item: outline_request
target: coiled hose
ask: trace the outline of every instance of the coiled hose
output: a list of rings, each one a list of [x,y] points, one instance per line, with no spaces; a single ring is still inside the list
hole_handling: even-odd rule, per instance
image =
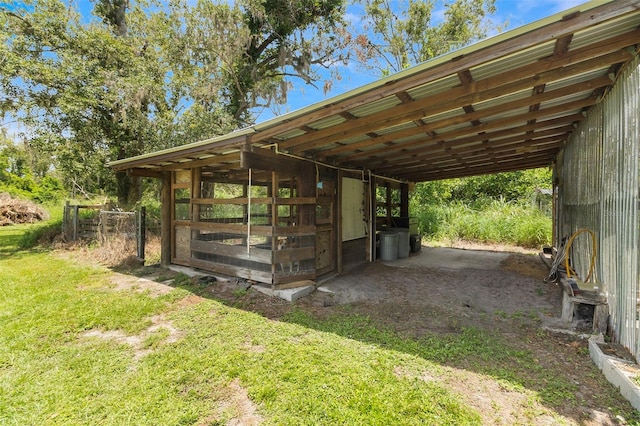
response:
[[[564,260],[567,277],[570,278],[572,274],[577,277],[577,273],[569,265],[569,255],[571,246],[575,238],[580,234],[586,232],[590,234],[592,239],[592,253],[590,266],[588,274],[584,282],[587,282],[592,276],[595,264],[596,251],[597,245],[594,231],[587,229],[580,229],[573,233],[567,241],[566,236],[562,242],[559,250],[558,250],[550,268],[550,272],[548,276],[545,280],[547,282],[552,282],[556,281],[558,277],[557,273],[558,269]]]
[[[566,253],[570,253],[571,245],[576,237],[582,233],[588,233],[591,235],[592,245],[592,253],[588,275],[583,281],[588,282],[592,276],[595,264],[595,260],[597,247],[596,237],[594,231],[587,229],[583,228],[579,229],[569,238],[566,249]],[[569,266],[569,260],[568,255],[565,255],[565,266],[567,273],[567,277],[570,278],[572,273],[577,277],[577,273]]]

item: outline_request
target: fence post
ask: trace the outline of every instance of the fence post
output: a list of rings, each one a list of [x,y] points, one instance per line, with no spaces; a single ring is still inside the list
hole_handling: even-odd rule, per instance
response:
[[[144,262],[145,258],[145,251],[146,229],[146,206],[141,206],[138,212],[137,235],[138,242],[137,247],[138,251],[137,256],[140,261]]]
[[[74,209],[73,228],[73,241],[77,241],[78,237],[79,214],[79,205],[73,205]]]
[[[69,222],[70,208],[70,204],[69,200],[67,200],[64,207],[63,214],[63,220],[62,229],[63,235],[65,239],[69,239],[70,238],[69,231]]]

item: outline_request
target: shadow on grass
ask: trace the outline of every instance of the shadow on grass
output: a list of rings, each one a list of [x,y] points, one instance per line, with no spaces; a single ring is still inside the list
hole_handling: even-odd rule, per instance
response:
[[[405,353],[439,364],[488,376],[496,379],[507,392],[527,389],[534,392],[541,403],[560,415],[573,419],[579,424],[585,422],[584,413],[575,396],[583,391],[572,375],[576,371],[569,368],[573,361],[566,351],[558,350],[555,356],[565,361],[553,369],[539,363],[536,353],[526,348],[527,342],[510,340],[497,332],[476,327],[458,328],[455,332],[444,334],[428,333],[420,338],[406,338],[392,328],[369,316],[359,314],[349,305],[315,308],[304,303],[291,304],[282,300],[269,298],[254,291],[246,291],[242,285],[220,291],[220,283],[194,281],[182,274],[171,273],[157,266],[133,269],[121,265],[112,269],[137,276],[148,275],[163,276],[157,281],[166,281],[173,278],[173,286],[188,291],[193,294],[220,302],[232,307],[260,314],[267,318],[295,324],[311,329],[334,334],[389,350]],[[629,421],[640,422],[640,415],[631,408],[607,382],[598,388],[597,398],[601,400],[597,405],[591,400],[588,409],[609,410],[615,415],[620,414]],[[0,228],[0,255],[21,256],[31,253],[19,249],[25,230],[24,226]],[[584,352],[581,356],[581,363],[591,369],[582,373],[586,374],[600,374]],[[536,329],[532,327],[529,339],[540,341],[553,337]],[[553,342],[549,345],[551,352],[561,347],[553,349]],[[520,333],[518,339],[526,334]]]
[[[9,225],[9,226],[0,226],[0,256],[5,257],[11,256],[12,257],[22,256],[27,253],[22,247],[24,236],[30,225]]]
[[[522,332],[506,336],[495,330],[489,330],[478,327],[460,327],[454,332],[443,334],[432,332],[418,338],[405,337],[389,326],[369,316],[356,313],[352,305],[344,305],[319,308],[303,303],[291,303],[245,290],[240,279],[237,289],[220,290],[221,284],[194,280],[183,274],[174,274],[174,287],[183,289],[201,297],[215,300],[231,307],[256,313],[273,320],[296,324],[310,329],[334,334],[381,348],[404,353],[438,364],[487,376],[496,380],[505,392],[529,390],[535,392],[535,398],[543,405],[560,415],[574,420],[578,424],[585,423],[585,410],[610,410],[613,416],[620,415],[633,424],[640,423],[640,416],[600,374],[589,358],[585,342],[581,342],[582,350],[572,337],[560,336],[541,330],[537,324],[525,324],[522,319],[511,318],[519,323]],[[577,396],[589,391],[576,382],[588,376],[598,377],[593,382],[597,388],[597,396],[586,401],[580,401]],[[528,348],[528,344],[541,346],[560,361],[551,366],[540,363],[536,352]],[[163,269],[156,266],[150,269],[155,273],[160,273]]]

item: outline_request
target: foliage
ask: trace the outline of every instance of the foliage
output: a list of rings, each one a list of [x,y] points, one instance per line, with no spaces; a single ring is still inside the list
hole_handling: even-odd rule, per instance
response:
[[[0,193],[6,192],[13,196],[31,200],[40,203],[46,203],[58,201],[64,193],[61,182],[48,172],[50,164],[40,156],[26,143],[17,144],[11,141],[3,131],[0,135]]]
[[[315,68],[328,68],[336,61],[345,60],[340,50],[345,44],[342,27],[343,0],[299,0],[295,1],[281,0],[256,1],[246,0],[230,4],[199,0],[193,7],[175,6],[172,11],[173,21],[174,37],[180,47],[173,52],[184,67],[179,69],[180,78],[186,81],[202,81],[193,87],[207,88],[216,84],[225,110],[241,127],[254,121],[250,114],[251,108],[285,103],[291,78],[297,78],[310,85],[322,78]],[[194,100],[209,102],[208,95],[200,90],[193,93]]]
[[[0,5],[0,108],[0,115],[10,114],[26,125],[31,145],[48,158],[53,158],[65,186],[87,194],[117,194],[121,203],[137,201],[140,194],[139,182],[121,173],[115,175],[107,166],[108,162],[221,134],[251,122],[250,109],[258,105],[285,101],[288,77],[299,77],[308,82],[320,78],[311,67],[330,65],[340,44],[332,30],[340,25],[343,0],[243,2],[227,3],[172,1],[166,9],[149,6],[145,1],[96,0],[92,16],[80,16],[74,5],[60,0],[27,0],[18,4]]]
[[[457,0],[445,4],[431,0],[427,1],[415,0],[402,1],[380,0],[361,0],[365,10],[365,23],[364,32],[354,39],[359,61],[368,68],[376,69],[382,74],[386,75],[412,66],[466,45],[483,38],[491,31],[500,29],[492,24],[489,18],[496,10],[494,0]],[[440,8],[444,8],[443,17],[440,21]]]
[[[48,245],[54,241],[62,232],[63,214],[63,210],[59,207],[53,207],[49,209],[50,215],[49,219],[45,222],[32,225],[25,230],[19,242],[18,247],[21,249],[30,249],[40,245]]]
[[[542,246],[551,244],[551,219],[533,206],[501,201],[493,201],[479,209],[457,202],[452,202],[448,204],[420,206],[415,213],[418,219],[420,231],[428,238],[435,240],[456,241],[460,240],[473,241],[484,243],[493,243],[510,244],[525,247],[538,248]]]
[[[412,214],[417,216],[421,231],[427,238],[452,241],[465,240],[489,243],[505,243],[530,247],[538,247],[551,244],[551,219],[533,203],[536,189],[551,189],[551,171],[547,169],[528,170],[464,178],[418,183],[410,201]]]
[[[415,205],[429,205],[447,203],[455,200],[470,205],[480,205],[492,200],[499,200],[524,202],[529,201],[534,197],[536,189],[551,189],[551,170],[546,168],[524,170],[463,178],[442,180],[418,183],[413,194]]]

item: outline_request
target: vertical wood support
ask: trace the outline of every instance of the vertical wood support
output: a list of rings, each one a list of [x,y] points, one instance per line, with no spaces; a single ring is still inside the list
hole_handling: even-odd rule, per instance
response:
[[[79,216],[79,210],[80,206],[75,204],[74,208],[73,227],[73,241],[76,241],[78,238]]]
[[[271,240],[272,248],[272,252],[275,252],[278,248],[278,238],[276,234],[276,229],[278,222],[278,206],[276,202],[276,198],[278,197],[278,191],[279,185],[277,172],[272,171],[271,176],[270,196],[272,200],[271,207],[271,218],[272,236]],[[271,267],[272,277],[276,275],[277,269],[273,254],[272,253],[272,258]],[[273,284],[273,277],[272,282]]]
[[[377,241],[377,195],[377,181],[375,176],[371,174],[369,183],[370,189],[370,199],[371,201],[369,206],[370,230],[370,240],[368,258],[369,262],[375,262],[377,255],[376,245]]]
[[[338,172],[337,185],[336,209],[337,213],[336,218],[336,246],[336,269],[339,274],[343,272],[343,251],[342,230],[343,226],[342,207],[342,201],[343,187],[342,183],[343,179],[343,173],[340,169]]]
[[[172,214],[173,208],[172,204],[171,183],[171,172],[163,172],[161,192],[161,265],[167,267],[171,262],[171,247],[173,238],[172,237]]]
[[[386,201],[385,199],[386,207],[386,226],[391,228],[392,222],[392,190],[391,186],[389,182],[385,182],[386,194]]]
[[[401,198],[400,213],[400,217],[408,220],[409,214],[409,187],[408,183],[401,183],[400,186]],[[407,224],[408,226],[408,221]]]
[[[201,191],[202,187],[201,182],[201,167],[195,167],[191,169],[191,199],[201,198]],[[191,225],[200,220],[200,212],[201,206],[192,202],[190,204],[190,210],[191,212],[190,217]],[[195,229],[194,230],[195,226],[191,226],[191,241],[197,240],[200,233],[200,231]],[[193,256],[190,254],[190,258]]]
[[[69,231],[70,213],[70,203],[67,199],[64,209],[63,214],[63,229],[62,229],[64,237],[68,240],[70,240],[71,236]]]
[[[145,258],[146,232],[146,206],[141,206],[138,212],[137,225],[137,237],[138,241],[137,248],[137,254],[138,260],[144,262]]]

